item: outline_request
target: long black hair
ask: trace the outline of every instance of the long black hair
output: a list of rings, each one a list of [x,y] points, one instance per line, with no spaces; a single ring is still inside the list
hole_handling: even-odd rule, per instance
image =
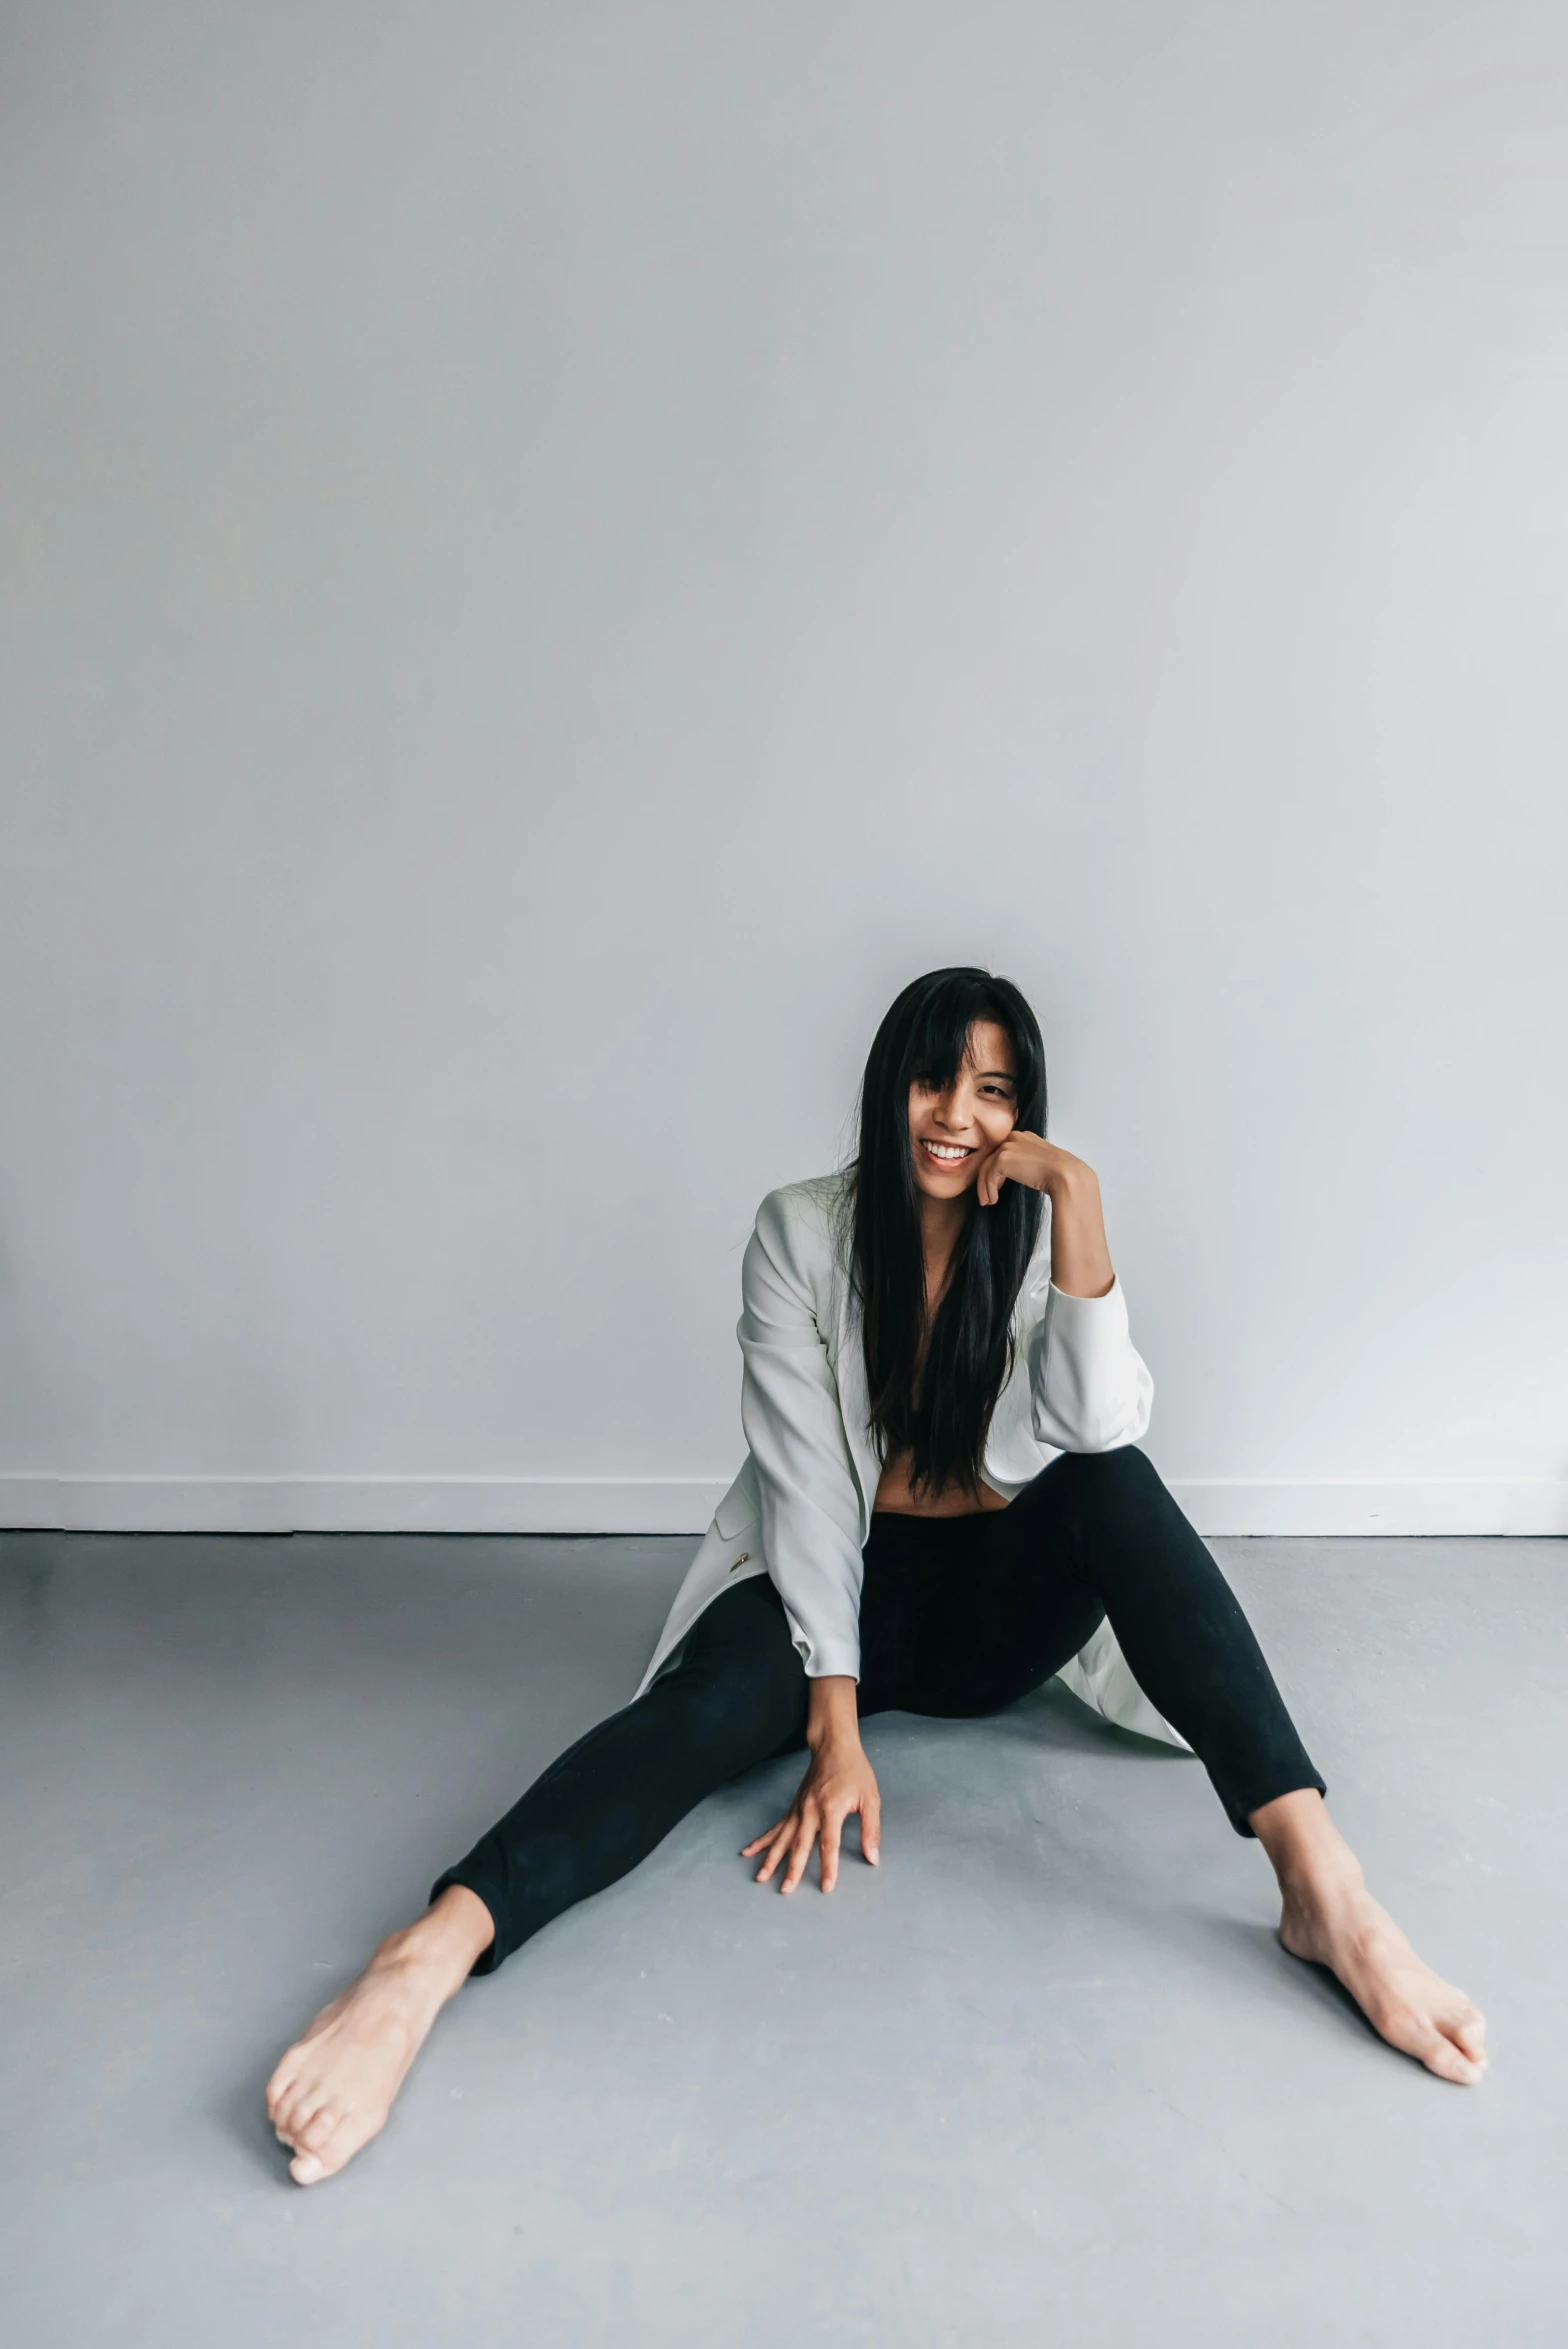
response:
[[[1016,986],[979,968],[957,967],[928,973],[905,988],[885,1015],[871,1047],[861,1090],[859,1152],[853,1168],[851,1266],[861,1311],[872,1425],[884,1458],[908,1449],[912,1487],[937,1492],[954,1483],[977,1495],[989,1420],[1011,1367],[1010,1318],[1041,1228],[1042,1200],[1034,1190],[1008,1182],[995,1206],[978,1210],[972,1195],[940,1304],[927,1332],[924,1257],[908,1115],[912,1082],[942,1091],[958,1078],[975,1022],[990,1021],[1004,1029],[1013,1053],[1017,1127],[1044,1135],[1047,1111],[1045,1052],[1035,1015]]]

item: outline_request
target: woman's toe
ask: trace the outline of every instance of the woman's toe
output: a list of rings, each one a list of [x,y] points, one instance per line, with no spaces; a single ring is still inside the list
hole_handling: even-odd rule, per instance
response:
[[[1486,2027],[1484,2018],[1473,2009],[1468,2009],[1451,2026],[1450,2035],[1463,2052],[1474,2062],[1484,2063],[1486,2059]]]
[[[286,2061],[281,2063],[267,2084],[265,2103],[269,2117],[276,2121],[287,2102],[294,2086],[295,2074],[294,2067]]]
[[[1420,2049],[1421,2059],[1432,2072],[1456,2084],[1471,2085],[1480,2079],[1482,2066],[1469,2057],[1449,2037],[1434,2028],[1427,2043]]]
[[[315,2154],[301,2153],[290,2164],[290,2172],[296,2183],[303,2186],[309,2186],[319,2181],[326,2174],[319,2158]]]
[[[341,2116],[330,2103],[324,2103],[309,2115],[295,2133],[295,2144],[305,2153],[321,2156],[339,2124]]]
[[[357,2127],[351,2118],[340,2121],[326,2141],[316,2149],[325,2174],[330,2176],[340,2171],[359,2150],[373,2132],[366,2132],[362,2125]]]

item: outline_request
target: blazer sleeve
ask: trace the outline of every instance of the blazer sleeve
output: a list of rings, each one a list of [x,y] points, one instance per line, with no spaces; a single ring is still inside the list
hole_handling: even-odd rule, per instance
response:
[[[859,1604],[861,1583],[860,1500],[833,1369],[819,1328],[799,1221],[776,1192],[764,1201],[742,1263],[743,1314],[737,1329],[743,1357],[742,1420],[760,1489],[762,1550],[809,1676],[860,1675]]]
[[[1028,1342],[1034,1434],[1044,1444],[1064,1452],[1099,1453],[1137,1442],[1148,1428],[1154,1387],[1149,1371],[1131,1344],[1124,1293],[1118,1281],[1100,1298],[1072,1297],[1049,1284],[1044,1311]]]

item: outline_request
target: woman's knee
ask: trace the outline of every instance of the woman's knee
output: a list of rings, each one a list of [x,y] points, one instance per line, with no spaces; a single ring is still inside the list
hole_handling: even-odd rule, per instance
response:
[[[1065,1455],[1057,1466],[1067,1470],[1066,1484],[1079,1517],[1172,1536],[1188,1526],[1185,1516],[1145,1452],[1131,1445],[1102,1453]]]
[[[1144,1494],[1165,1489],[1148,1455],[1135,1445],[1126,1445],[1105,1452],[1064,1454],[1057,1466],[1068,1471],[1071,1480],[1087,1490],[1107,1494]]]
[[[1181,1507],[1145,1453],[1133,1445],[1105,1453],[1066,1456],[1058,1465],[1069,1468],[1070,1513],[1081,1534],[1103,1533],[1109,1544],[1108,1557],[1125,1557],[1127,1561],[1201,1563],[1205,1574],[1214,1574],[1213,1561]]]

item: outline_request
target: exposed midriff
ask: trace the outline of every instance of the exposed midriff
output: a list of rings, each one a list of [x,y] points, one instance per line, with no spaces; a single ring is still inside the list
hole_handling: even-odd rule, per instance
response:
[[[873,1505],[874,1510],[930,1517],[952,1517],[1005,1508],[1006,1498],[981,1481],[978,1498],[963,1486],[951,1485],[938,1492],[914,1493],[910,1488],[908,1451],[891,1454],[883,1467]]]

